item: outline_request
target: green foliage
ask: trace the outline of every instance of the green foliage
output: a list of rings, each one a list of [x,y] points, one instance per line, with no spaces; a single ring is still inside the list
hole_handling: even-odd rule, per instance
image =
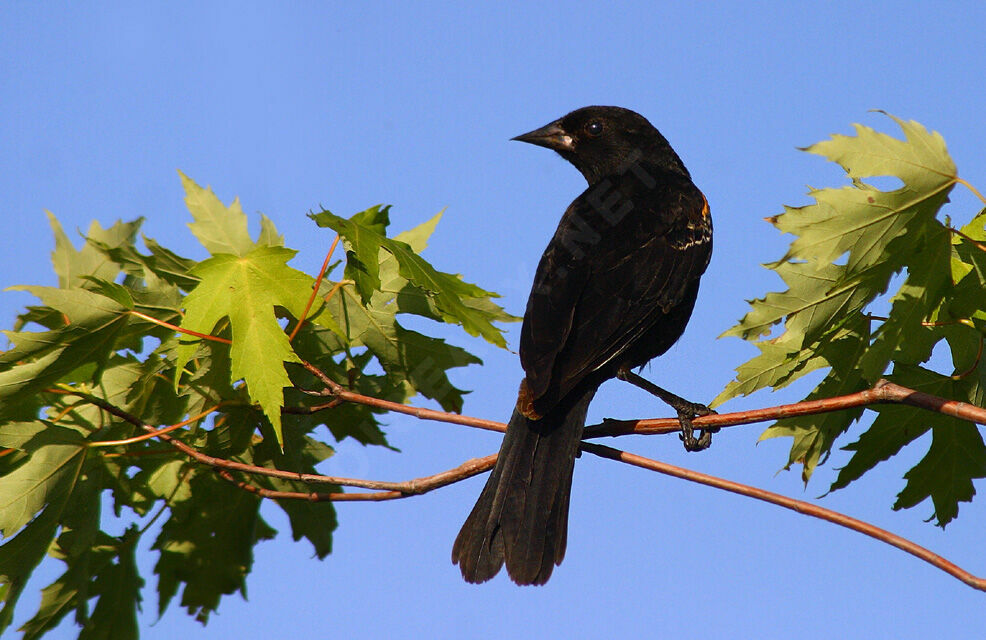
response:
[[[188,227],[210,256],[200,261],[185,258],[147,238],[137,247],[141,219],[104,228],[93,222],[80,249],[75,247],[53,215],[48,214],[55,236],[54,265],[59,287],[21,286],[41,302],[26,309],[6,336],[11,347],[0,355],[0,631],[11,624],[13,610],[28,578],[47,554],[64,562],[67,570],[43,590],[40,610],[23,626],[24,638],[38,638],[72,613],[83,638],[136,638],[143,585],[134,554],[144,535],[157,522],[157,537],[149,546],[157,555],[158,610],[163,613],[176,595],[188,613],[204,623],[224,595],[245,591],[255,545],[277,534],[260,516],[260,499],[158,439],[126,441],[151,429],[188,422],[169,436],[204,454],[256,467],[310,473],[333,453],[333,444],[349,436],[367,445],[389,446],[374,409],[352,403],[306,414],[305,409],[326,400],[302,392],[323,387],[299,362],[313,363],[338,383],[358,392],[403,404],[420,393],[448,410],[461,411],[464,392],[450,383],[448,370],[481,361],[460,347],[400,325],[401,313],[458,325],[498,346],[506,343],[495,323],[516,320],[490,301],[496,295],[434,268],[419,255],[441,216],[390,239],[388,207],[373,207],[346,220],[323,211],[313,218],[341,233],[348,254],[344,279],[320,281],[288,265],[295,256],[270,220],[261,215],[259,236],[254,241],[238,200],[226,207],[211,191],[180,175],[193,221]],[[331,503],[279,498],[296,540],[307,539],[321,559],[331,552],[336,515]],[[306,493],[312,489],[299,481],[233,474],[232,479],[263,490]],[[116,512],[130,521],[120,532],[104,531],[101,510],[108,495]]]
[[[480,309],[469,302],[486,300],[496,295],[463,281],[459,276],[437,271],[416,253],[407,243],[397,239],[388,239],[381,233],[388,223],[388,208],[375,207],[347,221],[324,210],[312,217],[319,226],[330,227],[345,239],[348,259],[345,277],[353,279],[364,304],[371,301],[373,291],[381,287],[381,273],[378,258],[381,250],[385,250],[396,260],[398,273],[404,280],[404,285],[428,294],[443,321],[460,324],[470,335],[479,336],[498,346],[507,347],[502,334],[490,321],[504,318],[498,308],[491,316],[489,308]]]
[[[716,399],[714,404],[767,387],[778,389],[815,370],[827,369],[825,376],[806,399],[826,398],[863,390],[883,378],[939,396],[983,406],[986,365],[981,357],[986,324],[986,209],[958,231],[937,219],[959,177],[940,135],[890,116],[903,129],[904,141],[857,124],[855,137],[838,135],[805,149],[840,165],[852,183],[850,187],[810,190],[814,205],[788,208],[770,222],[781,231],[796,235],[785,257],[765,266],[779,275],[788,288],[751,301],[751,310],[727,334],[753,342],[761,353],[737,369],[737,376]],[[854,453],[831,487],[841,489],[924,434],[932,433],[930,450],[908,473],[894,509],[912,507],[931,497],[938,525],[944,526],[958,514],[958,503],[974,497],[973,479],[986,477],[986,448],[976,425],[943,415],[900,406],[879,406],[877,418],[857,441],[844,448]],[[761,438],[790,436],[793,440],[787,466],[800,462],[805,482],[842,433],[864,414],[862,408],[818,415],[782,419],[767,429]],[[930,361],[937,345],[944,342],[950,351],[953,370],[940,373],[920,366]],[[880,190],[865,180],[883,176],[897,177],[904,185],[894,190]],[[885,318],[870,311],[877,306],[891,309]]]

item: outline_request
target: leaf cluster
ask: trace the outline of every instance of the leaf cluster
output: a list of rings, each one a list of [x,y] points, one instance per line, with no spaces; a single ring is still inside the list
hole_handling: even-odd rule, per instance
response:
[[[778,274],[788,288],[749,302],[752,309],[726,334],[752,342],[761,353],[737,368],[737,376],[716,399],[715,404],[768,387],[779,389],[816,370],[825,374],[806,399],[826,398],[867,389],[881,378],[936,395],[982,406],[986,379],[982,354],[986,323],[986,209],[958,230],[939,218],[953,186],[961,181],[942,137],[919,124],[889,116],[903,129],[903,141],[857,123],[855,136],[838,135],[804,149],[839,165],[852,183],[847,187],[810,190],[812,205],[791,207],[769,221],[781,231],[795,236],[785,257],[764,266]],[[924,434],[931,433],[930,447],[922,460],[905,474],[906,482],[893,508],[912,507],[931,497],[938,525],[944,526],[957,515],[959,502],[973,499],[973,479],[986,477],[986,448],[976,425],[947,416],[886,405],[857,441],[844,447],[853,454],[830,489],[841,489]],[[761,438],[792,437],[788,464],[801,463],[805,482],[831,449],[836,439],[864,414],[862,408],[818,415],[782,419],[767,429]],[[894,177],[902,186],[882,190],[872,183]],[[932,359],[938,345],[947,347],[949,359],[940,351]]]
[[[83,637],[135,638],[143,583],[134,555],[149,530],[157,534],[148,544],[156,555],[158,610],[163,613],[178,593],[183,608],[204,623],[224,595],[244,591],[255,544],[276,534],[259,512],[260,499],[193,461],[159,438],[140,438],[149,431],[170,426],[169,436],[207,455],[265,468],[310,473],[333,453],[333,444],[348,437],[367,445],[389,446],[374,408],[350,404],[314,411],[326,398],[303,393],[323,386],[297,362],[312,363],[348,390],[404,404],[419,393],[449,411],[461,411],[465,392],[452,384],[448,371],[481,361],[461,347],[401,325],[406,314],[458,325],[500,347],[506,344],[495,322],[515,320],[492,301],[494,294],[434,268],[420,255],[442,214],[395,237],[388,237],[389,208],[377,206],[346,219],[322,210],[313,220],[338,231],[348,254],[343,278],[316,278],[288,265],[295,256],[270,220],[261,214],[259,235],[253,239],[238,199],[227,207],[210,191],[182,175],[192,233],[210,255],[201,261],[186,258],[143,236],[143,251],[136,244],[142,220],[119,222],[106,230],[94,222],[77,249],[51,213],[57,287],[23,286],[41,302],[26,309],[6,336],[11,347],[0,356],[0,630],[11,624],[14,607],[30,575],[47,554],[65,562],[66,571],[43,591],[39,611],[23,626],[24,638],[38,638],[72,613]],[[307,538],[319,559],[330,553],[337,518],[331,503],[280,500],[295,539]],[[310,490],[300,482],[255,475],[248,480],[259,489],[304,492]],[[105,508],[126,523],[119,531],[106,531]],[[117,408],[116,413],[99,408],[97,401]]]

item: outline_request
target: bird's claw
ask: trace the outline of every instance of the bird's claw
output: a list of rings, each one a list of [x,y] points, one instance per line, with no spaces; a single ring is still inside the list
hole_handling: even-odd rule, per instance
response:
[[[712,434],[719,431],[718,427],[699,429],[699,437],[695,438],[692,420],[696,417],[716,414],[715,411],[704,405],[696,403],[688,403],[688,405],[677,409],[679,422],[681,426],[681,433],[679,437],[682,441],[686,451],[693,452],[705,450],[711,445]]]

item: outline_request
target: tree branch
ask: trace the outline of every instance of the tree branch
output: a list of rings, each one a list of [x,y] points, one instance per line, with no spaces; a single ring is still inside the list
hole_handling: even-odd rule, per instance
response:
[[[694,428],[727,427],[797,416],[811,415],[887,403],[905,404],[986,425],[986,409],[977,406],[924,393],[881,379],[872,388],[855,393],[825,399],[800,402],[753,410],[697,417],[692,420]],[[413,416],[419,419],[451,423],[504,433],[506,425],[501,422],[411,406],[379,399],[349,391],[312,364],[303,361],[303,366],[323,382],[325,390],[317,394],[334,399],[316,407],[286,408],[286,413],[315,412],[332,408],[341,401],[355,403]],[[583,437],[587,439],[635,434],[640,435],[664,434],[680,431],[680,424],[676,418],[633,420],[607,420],[599,424],[586,426]]]
[[[336,501],[384,501],[404,498],[425,493],[460,481],[487,471],[493,467],[497,458],[497,453],[481,458],[471,459],[452,469],[428,476],[403,482],[351,481],[350,486],[361,486],[377,489],[387,489],[380,491],[355,493],[345,493],[295,492],[271,490],[259,487],[237,479],[226,468],[217,468],[217,473],[240,488],[265,498],[278,499],[298,499],[313,502]],[[357,482],[363,484],[351,484]]]
[[[842,410],[889,403],[904,404],[927,410],[945,414],[975,423],[986,424],[986,409],[966,403],[947,399],[921,392],[881,379],[870,389],[851,394],[818,400],[807,401],[754,410],[697,417],[692,420],[694,428],[726,427],[804,415],[813,415]],[[609,420],[597,425],[587,426],[583,438],[591,438],[636,434],[641,435],[662,434],[676,432],[681,428],[677,418],[629,420]]]
[[[437,421],[463,425],[503,433],[506,429],[506,424],[500,422],[423,408],[418,408],[394,402],[363,395],[348,390],[333,380],[319,368],[303,360],[300,364],[318,378],[325,386],[324,390],[314,394],[330,397],[335,401],[345,401],[412,416],[424,420]],[[339,403],[329,402],[319,408],[329,409]],[[292,409],[285,410],[294,413]]]
[[[66,393],[78,396],[166,442],[195,461],[213,468],[220,477],[243,490],[265,498],[306,500],[311,502],[334,501],[384,501],[419,495],[482,473],[495,465],[497,454],[469,460],[454,468],[432,475],[403,482],[389,482],[336,477],[271,469],[210,456],[165,433],[171,428],[158,429],[99,397],[67,388]],[[977,577],[924,547],[868,523],[816,505],[738,483],[678,467],[595,443],[582,442],[581,449],[594,455],[757,499],[840,525],[896,547],[934,566],[976,589],[986,591],[986,579]],[[871,389],[836,397],[747,411],[694,418],[694,426],[699,428],[722,427],[892,403],[903,404],[986,425],[986,409],[918,391],[881,379]],[[288,413],[312,413],[329,409],[343,402],[351,402],[414,416],[419,419],[446,422],[502,432],[507,428],[503,423],[439,411],[412,407],[359,394],[346,389],[310,363],[302,362],[303,366],[325,384],[325,390],[310,394],[332,398],[328,402],[310,407],[285,408]],[[648,420],[608,420],[601,424],[586,427],[585,438],[639,434],[659,434],[679,431],[678,419],[652,419]],[[373,492],[297,492],[266,489],[236,478],[232,471],[315,484],[330,484],[371,489]]]
[[[391,482],[340,477],[273,469],[212,456],[201,452],[166,433],[174,427],[186,425],[190,420],[162,429],[158,429],[143,422],[137,417],[97,396],[74,390],[65,390],[67,394],[75,395],[158,438],[194,460],[219,471],[219,475],[246,490],[265,497],[281,499],[302,499],[312,501],[332,501],[387,500],[417,495],[472,477],[490,469],[495,464],[496,454],[476,459],[471,459],[452,469],[428,476],[401,482]],[[233,471],[313,484],[329,484],[377,490],[375,493],[342,493],[290,492],[268,490],[237,480],[229,471]],[[93,443],[104,447],[108,444],[126,444],[127,440],[111,443],[101,442]]]
[[[583,442],[581,446],[582,450],[601,457],[745,496],[780,506],[802,514],[825,520],[858,532],[900,549],[928,563],[980,591],[986,591],[986,579],[977,577],[944,558],[919,545],[888,531],[852,517],[809,503],[778,494],[657,461],[603,445]]]

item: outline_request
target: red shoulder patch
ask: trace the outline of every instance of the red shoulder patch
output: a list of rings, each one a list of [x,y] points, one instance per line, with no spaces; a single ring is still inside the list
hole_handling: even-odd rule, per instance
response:
[[[517,410],[524,416],[531,420],[540,420],[543,416],[536,412],[533,405],[534,399],[532,392],[525,377],[521,382],[516,405]]]

